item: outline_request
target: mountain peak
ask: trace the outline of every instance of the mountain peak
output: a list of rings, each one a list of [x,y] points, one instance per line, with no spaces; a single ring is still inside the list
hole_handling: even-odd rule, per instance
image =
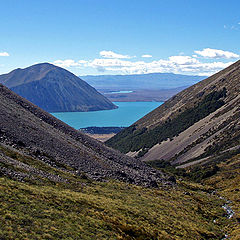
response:
[[[0,82],[5,85],[11,88],[12,87],[13,87],[33,81],[37,81],[41,79],[50,71],[54,69],[58,68],[58,67],[52,64],[48,63],[40,63],[24,68],[18,68],[14,70],[7,74],[0,75]]]
[[[33,69],[37,69],[39,68],[44,69],[48,69],[61,68],[53,64],[46,62],[42,62],[44,63],[39,63],[23,69],[28,69],[28,68]]]
[[[89,111],[113,109],[117,107],[105,97],[99,93],[99,92],[84,81],[67,70],[49,63],[40,63],[23,69],[17,69],[7,74],[0,75],[0,82],[8,87],[18,94],[47,111],[52,112],[77,111]]]

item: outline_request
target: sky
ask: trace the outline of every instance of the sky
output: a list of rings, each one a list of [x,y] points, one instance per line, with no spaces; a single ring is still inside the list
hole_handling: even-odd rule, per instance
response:
[[[240,58],[239,44],[240,40],[240,0],[234,0],[153,0],[25,0],[0,0],[0,74],[7,73],[17,68],[24,68],[37,63],[48,62],[65,68],[77,75],[128,74],[137,74],[157,72],[169,72],[192,75],[210,75],[228,66]]]

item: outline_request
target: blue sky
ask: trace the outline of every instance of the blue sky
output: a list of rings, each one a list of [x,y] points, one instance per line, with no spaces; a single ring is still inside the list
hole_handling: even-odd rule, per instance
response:
[[[40,0],[9,0],[0,2],[0,73],[6,73],[16,68],[23,68],[39,62],[50,62],[68,69],[77,75],[96,74],[126,74],[160,72],[171,72],[187,74],[209,75],[227,66],[240,58],[239,42],[240,38],[240,0],[221,1],[211,0],[137,0]]]

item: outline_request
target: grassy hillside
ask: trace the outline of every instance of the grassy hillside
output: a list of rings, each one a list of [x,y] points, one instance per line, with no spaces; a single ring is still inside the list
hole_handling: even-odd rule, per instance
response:
[[[227,225],[227,230],[230,234],[231,239],[239,239],[240,237],[240,153],[236,156],[232,157],[232,158],[218,164],[219,170],[219,171],[210,178],[208,178],[203,181],[204,183],[211,186],[215,189],[217,189],[217,193],[222,196],[226,199],[230,200],[232,202],[230,204],[235,213],[232,220],[232,224]]]
[[[224,216],[224,212],[221,206],[224,202],[215,196],[208,195],[209,188],[198,185],[180,185],[175,188],[163,189],[147,189],[118,182],[96,183],[97,182],[85,183],[83,182],[77,186],[71,187],[67,185],[55,184],[42,185],[18,182],[2,177],[0,179],[0,201],[1,205],[0,210],[0,238],[3,239],[221,239],[224,234],[223,230],[228,222]],[[217,225],[212,221],[216,219]]]
[[[211,188],[211,194],[227,201],[224,205],[230,207],[234,214],[229,220],[229,221],[225,226],[224,231],[229,235],[231,239],[235,240],[239,239],[240,233],[240,170],[240,150],[236,150],[234,151],[225,153],[224,155],[219,156],[215,156],[211,161],[205,162],[200,163],[196,165],[192,165],[188,167],[176,169],[167,162],[163,161],[155,161],[149,162],[150,165],[162,170],[166,172],[174,175],[181,179],[182,177],[187,182],[197,182],[203,186]]]

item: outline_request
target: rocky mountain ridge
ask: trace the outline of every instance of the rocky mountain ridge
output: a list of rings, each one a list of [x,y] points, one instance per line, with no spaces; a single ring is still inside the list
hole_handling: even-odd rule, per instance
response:
[[[22,180],[29,178],[36,178],[49,177],[55,181],[61,181],[64,179],[59,179],[58,175],[54,174],[54,169],[73,173],[79,175],[84,175],[91,179],[102,180],[111,178],[146,186],[157,186],[157,182],[167,182],[165,176],[160,172],[149,167],[143,163],[120,153],[110,148],[80,132],[72,128],[13,92],[0,84],[0,106],[1,110],[0,117],[0,143],[1,165],[0,172],[5,175]],[[36,168],[36,165],[53,167],[53,174],[50,176],[48,171],[43,170],[46,168]]]

